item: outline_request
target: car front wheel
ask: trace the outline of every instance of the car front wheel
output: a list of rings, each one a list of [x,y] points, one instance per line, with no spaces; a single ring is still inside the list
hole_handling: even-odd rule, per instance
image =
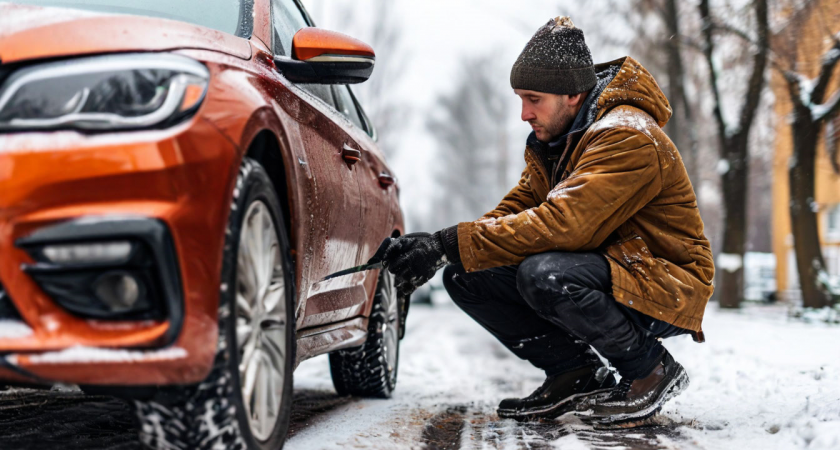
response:
[[[264,169],[256,162],[246,158],[241,167],[231,206],[225,242],[220,292],[218,345],[213,367],[209,376],[195,387],[168,388],[151,401],[135,401],[135,411],[140,423],[140,438],[145,445],[152,448],[179,449],[280,449],[288,429],[292,399],[292,376],[295,350],[293,284],[288,239],[276,194]]]

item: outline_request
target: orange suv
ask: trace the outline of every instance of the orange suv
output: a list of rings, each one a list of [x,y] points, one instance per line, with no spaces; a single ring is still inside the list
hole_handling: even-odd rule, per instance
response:
[[[406,307],[395,295],[388,271],[359,272],[325,280],[328,274],[366,262],[384,239],[404,232],[397,185],[376,144],[376,132],[348,86],[368,79],[375,63],[374,51],[360,40],[316,28],[298,0],[208,0],[197,2],[96,0],[87,2],[27,1],[0,2],[0,380],[7,385],[48,386],[59,382],[79,385],[82,390],[128,398],[138,417],[141,442],[152,448],[279,448],[285,439],[291,407],[292,373],[299,361],[328,352],[335,386],[340,394],[388,397],[394,388]]]

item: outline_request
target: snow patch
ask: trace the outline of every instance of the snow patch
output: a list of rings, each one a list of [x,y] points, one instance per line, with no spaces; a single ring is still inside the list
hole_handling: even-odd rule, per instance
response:
[[[15,339],[27,337],[32,334],[32,329],[22,321],[5,319],[0,321],[0,339]]]
[[[29,362],[36,364],[86,363],[97,363],[120,362],[120,363],[179,359],[187,356],[186,349],[175,347],[158,350],[141,351],[137,350],[111,349],[82,346],[74,346],[63,350],[33,355],[29,355]],[[10,355],[6,358],[15,365],[17,362],[17,355]]]
[[[816,80],[805,77],[799,74],[795,74],[798,77],[800,90],[800,99],[803,104],[810,107],[812,105],[811,100],[811,95],[814,88],[816,84]]]
[[[832,110],[840,100],[840,91],[838,91],[829,98],[824,104],[812,105],[810,106],[812,118],[815,121],[819,121],[825,119],[826,117]]]
[[[591,447],[578,438],[578,436],[573,434],[569,434],[551,442],[553,448],[561,449],[566,450],[589,450]]]
[[[830,64],[834,63],[840,59],[840,48],[835,47],[829,50],[823,57],[823,64]]]
[[[729,172],[730,168],[730,164],[728,160],[724,159],[720,159],[717,164],[716,169],[716,170],[719,175],[723,175]]]
[[[725,253],[721,253],[718,257],[717,266],[722,269],[728,272],[734,272],[742,268],[743,264],[742,256],[738,254]]]
[[[817,278],[819,283],[828,290],[831,295],[840,297],[840,277],[833,276],[829,275],[824,269],[818,272]]]

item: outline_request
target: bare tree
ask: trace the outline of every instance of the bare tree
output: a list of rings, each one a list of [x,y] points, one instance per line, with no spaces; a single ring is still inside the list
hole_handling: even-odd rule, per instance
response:
[[[817,222],[815,195],[817,144],[823,128],[840,110],[840,88],[828,96],[829,87],[832,83],[832,76],[840,59],[840,32],[828,33],[831,46],[822,56],[817,78],[809,78],[801,73],[797,40],[808,15],[815,11],[805,11],[817,5],[811,2],[793,14],[783,30],[777,34],[774,49],[780,59],[775,65],[782,73],[793,108],[790,119],[793,142],[793,152],[789,162],[788,171],[790,195],[790,213],[797,266],[804,306],[818,308],[831,305],[834,300],[840,298],[840,293],[833,292],[822,253]],[[836,151],[831,157],[834,170],[840,174]]]
[[[755,13],[755,39],[750,33],[740,32],[752,42],[755,48],[752,60],[752,70],[748,80],[747,89],[736,124],[727,123],[723,113],[723,102],[719,85],[719,74],[715,59],[715,34],[721,32],[732,33],[734,28],[713,17],[710,10],[709,0],[700,0],[699,9],[703,22],[702,32],[703,40],[702,48],[708,65],[710,86],[714,103],[714,117],[716,122],[720,155],[719,169],[724,194],[723,199],[724,208],[722,250],[718,260],[720,282],[717,286],[720,305],[727,308],[739,308],[744,290],[743,258],[746,249],[747,215],[747,192],[749,169],[749,156],[748,152],[749,136],[765,84],[765,72],[769,50],[769,36],[767,0],[754,0],[752,5]]]
[[[669,98],[674,112],[667,126],[666,132],[675,131],[672,138],[683,156],[689,173],[690,179],[696,183],[700,180],[699,170],[698,143],[695,124],[695,115],[687,94],[686,85],[686,72],[684,66],[683,45],[681,45],[681,25],[676,0],[663,0],[664,5],[658,9],[667,30],[667,66]]]
[[[632,34],[630,39],[621,40],[608,33],[596,33],[598,39],[612,45],[628,46],[633,55],[644,63],[646,68],[665,84],[663,88],[674,112],[664,129],[679,150],[693,184],[699,183],[700,178],[696,116],[693,111],[697,107],[689,99],[686,86],[687,75],[686,71],[682,27],[677,0],[613,0],[610,4],[612,9],[626,19],[626,23]]]
[[[426,126],[438,143],[438,159],[441,170],[436,174],[441,197],[436,203],[439,207],[424,225],[431,230],[461,221],[476,219],[494,207],[510,186],[505,185],[507,166],[507,132],[506,112],[509,108],[507,97],[511,95],[503,77],[499,77],[492,57],[466,58],[461,64],[459,77],[453,84],[454,90],[438,98],[439,110],[427,119]]]
[[[381,148],[389,155],[398,152],[400,138],[410,112],[408,103],[400,100],[393,92],[405,70],[408,55],[403,44],[403,35],[395,10],[395,3],[391,0],[375,0],[371,14],[372,24],[367,35],[377,54],[376,66],[373,76],[364,84],[357,88],[360,97],[377,129]]]

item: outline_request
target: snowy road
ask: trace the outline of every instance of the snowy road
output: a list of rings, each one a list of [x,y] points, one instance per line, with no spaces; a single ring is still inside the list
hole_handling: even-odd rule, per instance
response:
[[[386,401],[350,400],[298,423],[286,448],[293,450],[356,448],[389,449],[403,448],[474,449],[589,449],[612,448],[651,449],[840,449],[840,326],[789,322],[784,307],[751,307],[740,313],[719,312],[715,303],[708,308],[704,329],[709,342],[698,345],[686,336],[666,340],[666,346],[688,371],[692,382],[688,390],[665,407],[658,427],[621,431],[596,431],[574,418],[567,416],[553,422],[520,424],[512,420],[499,420],[494,408],[503,397],[526,395],[543,381],[542,373],[510,354],[486,332],[454,306],[413,307],[409,317],[409,330],[401,348],[399,383],[393,399]],[[326,359],[320,358],[303,363],[296,373],[296,389],[328,396],[332,391]]]
[[[495,405],[504,397],[525,395],[544,380],[540,372],[512,356],[459,310],[447,304],[430,308],[414,305],[409,317],[409,329],[402,346],[398,388],[391,400],[366,400],[337,397],[331,385],[326,357],[305,361],[295,373],[295,404],[287,450],[362,449],[591,449],[614,448],[647,449],[840,449],[840,327],[787,322],[782,308],[752,308],[740,313],[723,313],[710,306],[704,326],[709,342],[698,346],[688,338],[669,339],[665,344],[692,376],[689,389],[665,408],[657,427],[607,432],[594,430],[570,416],[551,422],[521,424],[495,416]],[[121,402],[105,397],[84,397],[74,392],[17,391],[0,395],[0,448],[136,449],[131,418]]]

